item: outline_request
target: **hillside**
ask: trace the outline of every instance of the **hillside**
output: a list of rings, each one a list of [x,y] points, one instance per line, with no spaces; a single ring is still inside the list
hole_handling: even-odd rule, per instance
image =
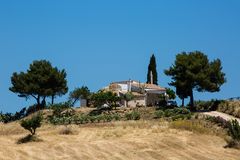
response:
[[[36,159],[37,160],[43,160],[47,159],[54,160],[77,160],[82,159],[86,160],[91,159],[98,159],[102,160],[106,159],[117,160],[131,160],[135,159],[140,160],[152,160],[156,159],[173,160],[235,160],[240,157],[240,151],[233,149],[225,149],[224,147],[226,143],[224,139],[213,135],[201,135],[187,131],[171,129],[166,122],[154,121],[130,121],[126,122],[117,122],[98,124],[81,125],[79,126],[73,125],[69,128],[73,131],[73,135],[61,135],[60,132],[65,129],[64,126],[54,126],[45,124],[38,131],[39,138],[42,139],[42,142],[34,142],[23,144],[16,144],[17,140],[27,135],[29,133],[22,129],[18,123],[0,124],[0,139],[1,143],[0,148],[0,159],[9,160],[15,159],[24,160]]]

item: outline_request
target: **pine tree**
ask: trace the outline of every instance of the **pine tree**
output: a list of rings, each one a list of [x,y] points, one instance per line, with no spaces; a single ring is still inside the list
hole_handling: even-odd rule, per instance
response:
[[[53,67],[49,61],[43,60],[39,60],[41,61],[33,61],[33,62],[30,66],[27,72],[22,72],[18,73],[14,72],[11,78],[12,86],[8,89],[14,93],[18,94],[19,97],[28,98],[32,97],[32,98],[36,99],[38,108],[39,107],[45,107],[46,101],[44,100],[48,97],[52,97],[52,103],[55,96],[61,96],[67,93],[68,89],[67,84],[66,74],[65,70],[60,70],[56,67]]]
[[[153,54],[150,59],[150,62],[148,68],[147,79],[147,83],[151,83],[151,73],[152,71],[153,79],[153,84],[159,85],[158,84],[158,76],[156,66],[156,59],[154,54]]]
[[[211,61],[209,61],[208,57],[204,53],[197,51],[193,52],[189,52],[189,53],[184,52],[176,56],[175,64],[170,67],[169,69],[165,70],[165,74],[172,77],[172,81],[169,85],[176,87],[176,92],[179,97],[183,100],[184,100],[184,98],[190,97],[190,109],[192,110],[196,110],[195,106],[194,105],[194,98],[193,91],[195,90],[199,92],[216,92],[220,91],[220,87],[226,82],[225,73],[222,72],[222,68],[221,61],[218,59]]]

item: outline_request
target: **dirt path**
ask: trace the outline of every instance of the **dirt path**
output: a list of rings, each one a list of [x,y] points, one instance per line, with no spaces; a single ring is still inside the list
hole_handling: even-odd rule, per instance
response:
[[[215,117],[219,117],[218,116],[223,118],[224,119],[228,121],[228,120],[232,120],[236,119],[240,124],[240,119],[235,117],[221,112],[216,111],[212,111],[210,112],[206,112],[202,114],[211,116]]]

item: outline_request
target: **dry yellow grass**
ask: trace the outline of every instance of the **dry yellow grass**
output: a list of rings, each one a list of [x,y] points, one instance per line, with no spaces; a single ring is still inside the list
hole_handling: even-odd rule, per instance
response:
[[[226,144],[223,138],[211,135],[203,135],[197,134],[187,131],[178,130],[169,128],[167,122],[145,121],[140,121],[136,122],[118,122],[107,124],[90,125],[80,126],[70,126],[74,134],[68,135],[61,135],[59,134],[63,127],[59,126],[44,125],[37,132],[39,136],[43,141],[41,142],[34,142],[23,144],[16,144],[17,140],[27,135],[29,133],[23,130],[17,123],[13,123],[5,125],[0,124],[0,139],[1,143],[0,148],[0,159],[3,160],[57,160],[90,160],[94,159],[103,160],[107,159],[116,160],[200,160],[238,160],[240,156],[240,151],[233,149],[225,149],[222,147]]]

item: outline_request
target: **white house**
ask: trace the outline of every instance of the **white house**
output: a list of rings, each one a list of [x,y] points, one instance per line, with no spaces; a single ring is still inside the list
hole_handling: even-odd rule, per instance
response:
[[[163,94],[165,95],[166,93],[166,89],[157,85],[153,84],[140,83],[139,81],[130,80],[126,81],[122,81],[109,83],[111,84],[103,89],[107,91],[111,91],[115,93],[119,96],[126,94],[127,92],[131,92],[134,96],[134,99],[131,101],[129,101],[128,105],[134,107],[138,105],[143,106],[152,106],[158,104],[158,103],[160,100],[160,95]]]

